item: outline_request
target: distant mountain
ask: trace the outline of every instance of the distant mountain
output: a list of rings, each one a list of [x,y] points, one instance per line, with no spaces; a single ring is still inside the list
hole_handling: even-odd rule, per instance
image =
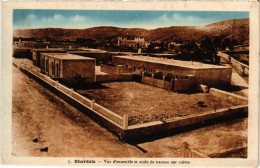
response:
[[[214,36],[221,36],[224,38],[233,38],[238,40],[239,44],[245,43],[249,43],[249,19],[236,19],[234,20],[228,20],[210,24],[203,26],[176,26],[168,27],[153,29],[129,28],[108,27],[106,26],[89,28],[85,29],[72,29],[52,28],[30,29],[14,29],[14,37],[29,38],[33,37],[41,39],[48,38],[54,38],[60,40],[68,39],[71,40],[75,40],[78,38],[88,39],[89,38],[93,39],[97,41],[102,41],[108,39],[117,39],[117,37],[126,37],[130,38],[139,37],[143,37],[147,40],[166,40],[173,41],[180,40],[178,41],[191,40],[201,40],[207,36],[211,37]]]

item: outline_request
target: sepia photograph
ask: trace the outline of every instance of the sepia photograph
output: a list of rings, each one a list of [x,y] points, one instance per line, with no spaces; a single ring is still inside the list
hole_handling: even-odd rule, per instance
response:
[[[251,50],[252,40],[250,35],[252,15],[249,10],[186,10],[181,8],[165,9],[123,9],[99,8],[87,9],[68,8],[61,9],[29,7],[24,9],[12,8],[12,15],[9,19],[12,25],[10,42],[11,52],[3,56],[11,59],[11,104],[10,153],[11,157],[28,157],[47,158],[67,157],[65,164],[78,164],[90,166],[99,163],[108,165],[138,164],[144,166],[170,166],[179,164],[188,166],[193,158],[215,159],[219,158],[248,160],[249,155],[249,128],[251,124],[248,117],[256,111],[249,112],[249,90],[251,90],[252,64],[258,64],[258,60],[252,58]],[[181,160],[174,160],[173,158],[185,158]]]

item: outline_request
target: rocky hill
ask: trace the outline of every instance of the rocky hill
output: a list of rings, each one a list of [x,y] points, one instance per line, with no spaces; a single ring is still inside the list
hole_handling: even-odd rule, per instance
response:
[[[214,36],[220,36],[224,38],[233,38],[237,40],[240,44],[244,43],[248,43],[249,39],[249,19],[237,19],[235,20],[228,20],[210,24],[203,26],[176,26],[168,27],[153,29],[129,28],[108,27],[106,26],[89,28],[85,29],[72,29],[52,28],[30,29],[14,29],[14,37],[29,38],[33,37],[41,39],[48,38],[53,38],[59,40],[69,39],[70,40],[74,40],[78,38],[88,39],[89,38],[99,41],[110,39],[117,39],[118,36],[131,38],[138,37],[143,37],[147,40],[166,40],[173,41],[178,40],[182,41],[187,40],[201,40],[207,36],[211,37]]]

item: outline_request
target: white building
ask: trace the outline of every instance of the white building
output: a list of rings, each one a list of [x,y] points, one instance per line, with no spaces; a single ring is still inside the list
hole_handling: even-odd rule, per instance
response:
[[[149,43],[144,40],[144,38],[137,37],[133,40],[129,40],[126,38],[118,37],[118,46],[123,46],[137,48],[139,45],[139,48],[147,48],[149,44]]]

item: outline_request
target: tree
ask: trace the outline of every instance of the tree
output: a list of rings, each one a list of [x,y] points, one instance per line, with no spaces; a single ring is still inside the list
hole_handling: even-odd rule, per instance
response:
[[[207,37],[206,39],[205,37],[205,39],[201,41],[201,45],[200,46],[203,51],[204,49],[204,51],[207,55],[211,61],[212,63],[219,64],[220,59],[217,55],[217,48],[216,48],[212,38]]]
[[[189,57],[192,57],[192,54],[191,53],[196,51],[198,48],[197,43],[196,45],[195,41],[192,40],[192,41],[189,40],[187,41],[183,44],[181,48],[183,53]]]
[[[225,38],[223,42],[222,43],[222,50],[226,50],[225,49],[230,47],[231,40],[229,38]]]

